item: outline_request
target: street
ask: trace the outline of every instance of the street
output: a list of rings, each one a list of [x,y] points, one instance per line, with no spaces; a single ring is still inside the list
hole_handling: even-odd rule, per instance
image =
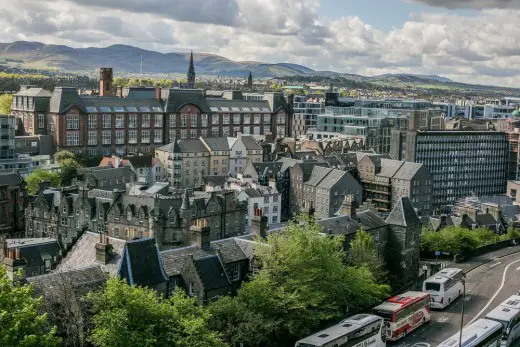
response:
[[[390,345],[397,347],[433,347],[458,332],[460,328],[461,301],[465,300],[464,326],[479,318],[484,318],[486,314],[507,298],[520,290],[520,254],[516,253],[501,258],[497,258],[469,272],[466,278],[466,297],[459,299],[442,311],[432,311],[431,321],[407,336],[404,340],[396,342]]]

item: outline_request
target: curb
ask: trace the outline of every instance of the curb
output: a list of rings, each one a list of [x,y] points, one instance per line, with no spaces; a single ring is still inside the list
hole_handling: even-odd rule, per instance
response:
[[[471,268],[465,272],[466,274],[476,269],[493,261],[493,259],[486,261]],[[508,254],[507,254],[500,256],[495,257],[495,259],[500,259],[516,253],[518,253],[520,252],[520,248],[518,248],[518,249]],[[520,246],[515,246],[518,247]]]

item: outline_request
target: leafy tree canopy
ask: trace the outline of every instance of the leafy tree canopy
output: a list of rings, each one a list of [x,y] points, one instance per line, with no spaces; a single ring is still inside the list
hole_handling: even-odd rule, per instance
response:
[[[56,152],[54,155],[54,159],[60,166],[65,159],[69,159],[76,160],[76,155],[73,153],[69,151],[65,150],[63,150]]]
[[[61,181],[62,185],[66,186],[71,184],[73,179],[77,177],[77,169],[81,167],[81,166],[75,159],[65,158],[67,159],[62,159],[60,164],[61,172],[60,171]]]
[[[11,114],[12,96],[11,94],[3,94],[1,95],[0,96],[0,114],[9,115]]]
[[[348,258],[349,264],[356,267],[365,267],[369,269],[378,283],[385,283],[387,279],[387,273],[385,269],[385,264],[376,247],[373,237],[368,233],[362,229],[356,233],[355,239],[351,241]]]
[[[47,347],[60,346],[61,342],[59,338],[55,336],[55,328],[51,328],[48,323],[46,314],[41,314],[42,298],[34,298],[33,287],[26,285],[12,284],[10,280],[6,275],[5,267],[1,265],[0,270],[0,346],[41,347]]]
[[[42,170],[43,169],[38,169],[24,179],[27,185],[28,193],[31,194],[37,194],[39,187],[39,183],[43,181],[50,181],[53,187],[59,187],[61,182],[61,178],[59,174],[55,172]]]
[[[421,251],[427,253],[431,254],[436,251],[447,252],[453,255],[458,254],[464,254],[470,252],[475,249],[501,240],[508,239],[511,237],[505,236],[499,236],[492,231],[486,228],[479,228],[471,230],[458,226],[450,226],[445,228],[444,228],[438,232],[434,232],[429,230],[423,230],[421,238]],[[513,236],[518,235],[518,232],[511,231],[508,236]]]

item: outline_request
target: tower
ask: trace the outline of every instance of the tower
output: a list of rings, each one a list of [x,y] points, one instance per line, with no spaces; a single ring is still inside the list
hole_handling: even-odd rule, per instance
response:
[[[187,75],[187,88],[192,89],[196,88],[195,87],[195,71],[193,59],[193,52],[191,52],[190,59],[189,67]]]
[[[249,90],[251,91],[253,88],[253,82],[251,70],[249,73],[247,85]]]
[[[113,72],[112,68],[100,68],[99,96],[113,96]]]

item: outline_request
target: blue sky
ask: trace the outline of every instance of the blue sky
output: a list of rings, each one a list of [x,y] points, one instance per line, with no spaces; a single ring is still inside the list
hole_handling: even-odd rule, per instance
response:
[[[324,16],[332,19],[336,19],[346,16],[358,16],[366,23],[377,29],[386,31],[402,27],[403,23],[411,19],[411,15],[414,13],[418,14],[423,13],[444,13],[455,14],[467,17],[473,17],[479,13],[475,10],[451,10],[423,5],[399,0],[321,0],[320,13]]]

